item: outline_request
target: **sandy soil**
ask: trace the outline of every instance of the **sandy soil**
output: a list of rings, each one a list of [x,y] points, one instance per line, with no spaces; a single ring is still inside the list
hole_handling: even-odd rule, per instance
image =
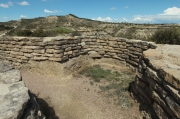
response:
[[[21,70],[22,78],[25,83],[25,84],[30,90],[33,93],[48,103],[50,107],[54,107],[53,108],[57,117],[56,119],[111,119],[128,119],[139,118],[139,113],[138,104],[134,103],[133,107],[131,108],[126,109],[122,108],[118,105],[114,104],[113,99],[114,98],[108,98],[101,94],[100,91],[98,84],[91,85],[90,83],[90,79],[89,78],[82,75],[79,75],[73,74],[60,79],[54,75],[47,75],[43,74],[33,71]],[[51,119],[55,118],[54,116],[50,116],[47,118]],[[122,66],[121,69],[125,69],[125,66]],[[132,99],[129,100],[133,101]]]

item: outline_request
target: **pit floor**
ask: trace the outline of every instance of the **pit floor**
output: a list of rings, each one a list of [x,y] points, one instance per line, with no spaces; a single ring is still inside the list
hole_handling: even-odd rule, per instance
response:
[[[118,105],[114,104],[113,98],[108,98],[101,93],[97,83],[93,85],[90,82],[90,78],[82,75],[73,74],[62,78],[59,78],[54,75],[52,75],[48,74],[48,75],[40,73],[35,71],[27,70],[21,70],[21,72],[22,78],[25,83],[25,84],[33,94],[37,95],[38,102],[39,101],[41,101],[40,104],[42,108],[43,113],[47,116],[47,119],[135,119],[140,118],[139,105],[133,101],[129,95],[129,100],[134,103],[132,107],[127,109],[123,108]],[[103,67],[107,69],[122,70],[129,70],[128,68],[123,65],[118,67],[110,65],[104,65]]]

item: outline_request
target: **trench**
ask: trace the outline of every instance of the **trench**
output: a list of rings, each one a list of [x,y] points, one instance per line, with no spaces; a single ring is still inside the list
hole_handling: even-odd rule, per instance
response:
[[[131,72],[127,78],[131,78],[132,82],[135,75],[130,69],[126,67],[126,65],[119,62],[119,60],[105,58],[99,59],[92,59],[87,56],[80,56],[69,60],[68,62],[62,63],[43,61],[45,62],[30,62],[21,68],[21,72],[22,78],[25,83],[25,85],[29,88],[30,92],[37,96],[37,100],[41,106],[41,110],[48,119],[111,119],[119,119],[140,118],[141,116],[139,109],[139,104],[132,99],[129,92],[127,91],[123,93],[126,97],[129,102],[130,106],[123,106],[123,99],[120,104],[117,96],[108,96],[109,92],[102,91],[99,87],[108,83],[106,81],[102,81],[98,82],[94,81],[89,77],[78,73],[84,70],[96,65],[102,66],[101,67],[106,70],[115,71],[121,72]],[[117,84],[121,87],[122,85]]]

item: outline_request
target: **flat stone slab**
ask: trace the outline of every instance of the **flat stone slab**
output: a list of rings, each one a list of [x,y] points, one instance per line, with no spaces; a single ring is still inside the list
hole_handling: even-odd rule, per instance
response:
[[[26,87],[25,86],[23,81],[21,81],[21,76],[19,71],[14,69],[13,68],[10,64],[6,62],[0,61],[0,119],[17,119],[21,117],[25,108],[26,108],[28,101],[30,98],[28,92],[28,88]]]
[[[89,57],[94,58],[101,58],[101,54],[100,56],[96,51],[90,51],[89,53],[88,51]]]
[[[9,62],[1,61],[0,62],[0,71],[1,73],[9,70],[13,69],[13,67]]]
[[[159,70],[160,75],[164,78],[163,79],[173,85],[176,89],[180,89],[180,45],[162,45],[158,44],[156,49],[148,49],[148,50],[143,52],[144,57],[148,59],[149,60],[149,64],[157,70]]]
[[[0,96],[6,95],[10,92],[8,86],[5,84],[0,84]]]
[[[20,81],[21,79],[21,75],[19,70],[13,69],[2,73],[0,73],[0,84],[9,84]]]

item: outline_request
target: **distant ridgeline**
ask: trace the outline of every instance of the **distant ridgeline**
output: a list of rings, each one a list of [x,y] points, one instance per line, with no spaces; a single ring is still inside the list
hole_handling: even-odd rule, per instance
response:
[[[178,64],[174,64],[168,63],[168,67],[165,60],[164,55],[167,51],[161,49],[167,49],[166,45],[162,45],[162,47],[151,42],[147,42],[138,40],[131,40],[123,38],[115,37],[102,37],[90,36],[88,37],[69,37],[61,38],[55,37],[51,39],[47,38],[41,38],[33,37],[31,38],[27,37],[23,38],[9,37],[0,37],[0,59],[7,60],[11,62],[16,68],[20,68],[22,65],[27,63],[32,60],[37,62],[46,61],[50,61],[62,63],[66,62],[73,57],[77,57],[81,55],[90,55],[90,53],[97,53],[91,58],[109,58],[116,59],[125,64],[129,67],[134,71],[136,71],[136,75],[135,80],[130,86],[131,95],[142,103],[139,104],[147,104],[155,113],[159,118],[167,119],[168,118],[180,118],[180,97],[179,93],[180,87],[180,74],[179,70],[180,68]],[[178,46],[172,46],[168,45],[168,46],[172,52],[167,55],[174,61],[178,59],[178,54],[174,55],[172,54],[174,53],[172,49],[175,48],[176,51],[180,50]]]

